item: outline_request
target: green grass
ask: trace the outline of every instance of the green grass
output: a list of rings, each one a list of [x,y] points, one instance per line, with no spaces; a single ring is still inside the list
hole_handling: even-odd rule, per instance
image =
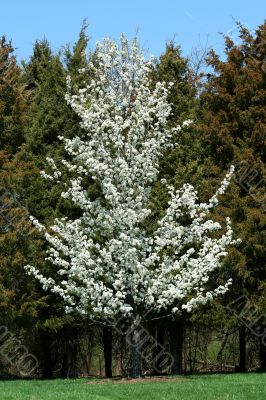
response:
[[[184,378],[180,381],[158,382],[150,382],[127,384],[111,383],[107,382],[102,384],[86,384],[87,379],[42,381],[40,380],[24,380],[0,381],[0,399],[5,400],[114,400],[203,400],[243,400],[266,400],[266,374],[252,373],[247,374],[238,374],[191,376]]]

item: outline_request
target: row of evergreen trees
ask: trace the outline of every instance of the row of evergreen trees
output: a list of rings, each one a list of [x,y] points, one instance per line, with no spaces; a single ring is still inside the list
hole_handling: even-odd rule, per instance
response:
[[[150,224],[162,213],[166,203],[160,181],[164,177],[177,188],[187,181],[196,187],[202,200],[209,198],[231,163],[237,166],[235,179],[216,213],[218,219],[230,215],[236,235],[242,239],[241,245],[231,250],[224,264],[222,275],[233,278],[233,288],[226,296],[190,315],[147,322],[147,328],[159,343],[171,351],[175,361],[170,372],[175,373],[211,368],[224,369],[237,365],[239,370],[244,371],[248,368],[266,369],[265,321],[266,305],[265,225],[266,97],[266,21],[252,35],[245,27],[239,26],[240,43],[235,44],[229,37],[225,37],[225,60],[221,59],[213,50],[209,51],[206,63],[207,67],[195,80],[196,72],[191,67],[190,60],[182,56],[180,47],[169,41],[153,71],[152,81],[174,82],[168,98],[173,106],[170,124],[174,126],[186,119],[193,119],[193,125],[176,137],[176,146],[167,152],[161,160],[159,181],[154,185],[151,201],[152,213]],[[38,172],[44,168],[46,156],[52,156],[55,160],[64,157],[64,150],[58,136],[72,137],[81,130],[78,118],[65,102],[66,76],[70,75],[77,88],[80,83],[79,69],[86,67],[88,60],[86,54],[88,43],[87,26],[84,22],[75,46],[66,46],[55,54],[46,40],[36,42],[29,60],[18,65],[12,43],[3,36],[0,40],[0,325],[8,328],[39,359],[39,370],[34,372],[46,378],[55,376],[68,377],[105,370],[106,375],[125,372],[128,356],[125,338],[108,327],[92,324],[77,315],[64,315],[64,305],[57,296],[44,292],[36,281],[25,274],[24,265],[33,264],[48,275],[51,266],[44,261],[45,243],[29,222],[29,214],[48,224],[57,216],[65,215],[78,216],[79,210],[73,208],[69,202],[59,197],[57,189],[44,182]],[[254,307],[252,315],[231,313],[227,305],[241,297]],[[0,356],[0,375],[17,374],[16,365],[3,361]],[[152,368],[160,372],[160,365],[147,365],[146,370],[153,373]],[[218,282],[221,276],[213,274],[212,279]],[[106,364],[102,368],[102,357]]]

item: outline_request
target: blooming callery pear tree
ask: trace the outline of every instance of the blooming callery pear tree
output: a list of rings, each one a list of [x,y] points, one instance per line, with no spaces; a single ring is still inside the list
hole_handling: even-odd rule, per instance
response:
[[[171,107],[167,100],[168,89],[164,83],[159,82],[151,89],[150,79],[153,60],[146,61],[136,41],[129,42],[125,37],[121,37],[120,46],[108,38],[97,44],[95,54],[90,64],[92,80],[73,95],[69,77],[66,100],[80,117],[84,134],[70,139],[61,138],[68,156],[66,160],[61,160],[63,168],[68,171],[68,182],[61,182],[63,175],[52,159],[48,159],[50,173],[43,172],[44,177],[64,186],[61,196],[71,200],[81,211],[77,219],[61,218],[56,220],[49,230],[32,217],[33,223],[45,236],[50,245],[47,259],[55,266],[56,272],[53,277],[45,277],[33,266],[26,266],[28,273],[34,275],[44,287],[61,296],[66,301],[66,312],[75,310],[83,314],[110,321],[124,316],[134,321],[137,317],[164,311],[178,313],[184,310],[190,311],[199,305],[228,290],[231,280],[209,291],[207,283],[211,272],[220,267],[228,245],[234,242],[229,219],[223,232],[219,235],[215,232],[221,228],[220,224],[208,218],[209,211],[218,204],[218,196],[223,194],[233,173],[233,169],[227,174],[220,187],[208,203],[199,203],[196,192],[191,185],[187,184],[177,191],[165,182],[165,189],[169,197],[168,207],[153,233],[148,235],[144,226],[151,211],[148,206],[151,186],[158,176],[158,163],[163,151],[171,144],[172,131],[167,129],[168,118],[171,112]],[[92,199],[87,182],[99,186],[99,194]]]

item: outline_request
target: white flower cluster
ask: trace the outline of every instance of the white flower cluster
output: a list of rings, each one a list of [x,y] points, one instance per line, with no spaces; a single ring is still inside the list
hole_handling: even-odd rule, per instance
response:
[[[232,169],[208,204],[197,202],[197,195],[192,186],[187,184],[177,191],[169,187],[169,205],[155,232],[149,237],[146,232],[145,222],[151,210],[147,206],[151,183],[157,178],[159,157],[171,139],[171,133],[166,127],[171,108],[167,100],[168,90],[164,84],[158,82],[152,91],[150,83],[150,73],[153,60],[147,62],[136,41],[130,42],[123,36],[119,45],[109,39],[97,44],[96,55],[90,65],[92,80],[77,94],[71,94],[71,81],[69,77],[66,100],[81,118],[84,135],[70,139],[62,139],[71,162],[62,159],[62,165],[69,170],[71,178],[62,196],[69,199],[83,211],[81,217],[72,221],[67,218],[57,219],[51,229],[53,234],[49,233],[39,222],[32,219],[37,228],[45,232],[45,236],[50,245],[47,258],[56,268],[58,279],[46,278],[32,266],[24,267],[41,282],[44,288],[59,294],[67,303],[67,311],[77,309],[80,313],[109,318],[118,314],[125,316],[164,310],[179,312],[183,309],[189,311],[227,290],[231,281],[210,291],[205,288],[211,272],[221,266],[221,260],[226,254],[226,247],[233,242],[231,225],[228,219],[226,233],[218,237],[211,234],[221,228],[219,224],[207,218],[210,209],[218,204],[218,196],[224,192],[233,173]],[[101,189],[100,197],[92,199],[84,182],[88,182],[87,176],[95,181]],[[53,161],[47,160],[54,173],[47,178],[58,180],[61,175]],[[183,126],[189,125],[191,121],[184,121]],[[181,223],[185,216],[188,223]]]
[[[51,170],[52,171],[52,175],[50,174],[48,174],[44,171],[40,171],[41,176],[48,180],[56,180],[57,184],[58,183],[61,181],[59,180],[62,174],[60,170],[59,171],[53,159],[49,157],[46,158],[47,163]]]

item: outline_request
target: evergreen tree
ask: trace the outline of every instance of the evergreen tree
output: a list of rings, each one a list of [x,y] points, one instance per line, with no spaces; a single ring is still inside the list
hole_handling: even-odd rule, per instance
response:
[[[266,277],[265,258],[265,221],[265,173],[266,149],[265,145],[266,119],[266,85],[265,62],[266,40],[266,23],[259,27],[254,36],[245,28],[239,25],[240,44],[235,44],[230,37],[225,37],[225,50],[226,58],[223,62],[214,51],[210,52],[208,63],[213,69],[213,73],[209,75],[205,91],[201,97],[201,110],[202,124],[198,127],[203,136],[202,145],[206,152],[205,165],[208,193],[230,163],[236,164],[235,182],[223,203],[223,214],[232,216],[235,228],[242,240],[241,247],[232,250],[227,265],[227,275],[233,271],[235,284],[231,300],[244,294],[259,307],[264,294],[263,290]],[[241,370],[245,370],[245,357],[240,355],[242,361]],[[240,334],[242,344],[240,348],[245,349],[244,335]],[[258,314],[265,312],[262,308],[258,308]],[[265,369],[265,358],[261,362]],[[240,331],[244,325],[240,323]]]
[[[64,61],[68,73],[72,79],[72,83],[77,83],[75,84],[81,83],[84,79],[84,75],[79,74],[78,71],[82,69],[87,68],[88,64],[87,54],[87,50],[89,38],[86,32],[88,27],[88,24],[86,20],[84,20],[80,31],[78,40],[74,45],[72,49],[70,45],[65,46],[63,53]]]
[[[0,111],[1,115],[0,122],[1,135],[0,166],[0,315],[1,325],[6,326],[18,337],[22,337],[23,344],[31,346],[34,337],[32,321],[36,321],[39,311],[44,305],[46,296],[40,296],[35,282],[24,280],[23,267],[26,260],[35,259],[37,263],[42,252],[41,241],[30,224],[26,198],[25,187],[30,186],[38,176],[38,171],[34,164],[24,159],[21,148],[23,147],[25,127],[27,119],[27,111],[29,99],[29,93],[22,81],[21,71],[16,62],[13,46],[2,37],[0,43]]]
[[[66,84],[66,78],[69,73],[77,82],[80,74],[73,70],[73,66],[84,67],[84,55],[88,40],[85,31],[87,26],[83,25],[78,40],[71,50],[69,46],[63,50],[65,61],[61,59],[61,54],[54,54],[51,50],[49,43],[45,40],[35,43],[32,56],[28,63],[24,63],[23,78],[27,87],[31,89],[31,101],[26,129],[26,142],[23,155],[26,159],[34,163],[40,170],[47,164],[46,157],[52,157],[58,161],[66,156],[62,143],[57,136],[70,137],[81,131],[79,120],[77,116],[65,102]],[[52,377],[53,371],[61,360],[61,377],[77,376],[77,349],[79,332],[84,324],[81,319],[73,316],[65,316],[62,310],[62,302],[55,300],[53,295],[47,296],[46,307],[39,316],[39,320],[36,326],[42,360],[43,372],[45,377]],[[39,176],[26,188],[29,210],[37,215],[43,221],[49,221],[54,217],[59,216],[63,213],[70,215],[75,215],[76,211],[67,200],[61,199],[59,190],[48,184],[43,186],[43,179]],[[56,360],[53,354],[57,352],[60,360]],[[44,266],[49,272],[49,265]]]
[[[16,153],[24,140],[23,128],[26,116],[27,103],[28,93],[21,81],[21,72],[14,55],[14,49],[11,42],[7,41],[5,36],[0,37],[0,150],[4,149],[11,154]]]

